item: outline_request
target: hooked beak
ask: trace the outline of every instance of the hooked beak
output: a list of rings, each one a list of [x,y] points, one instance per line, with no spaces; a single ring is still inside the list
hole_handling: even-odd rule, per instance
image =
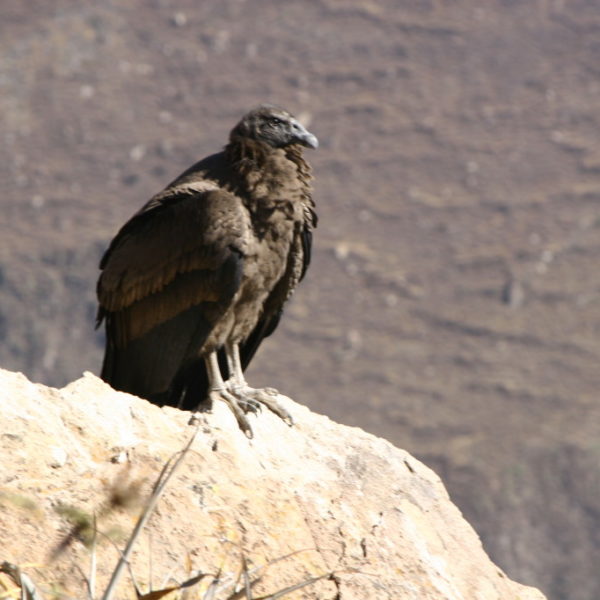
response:
[[[295,139],[301,144],[307,147],[314,149],[318,148],[319,143],[317,138],[295,119],[291,120],[292,131]]]

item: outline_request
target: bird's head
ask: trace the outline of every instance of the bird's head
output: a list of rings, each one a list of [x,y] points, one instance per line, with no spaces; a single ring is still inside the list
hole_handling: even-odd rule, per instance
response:
[[[318,148],[318,139],[304,127],[299,121],[286,111],[273,105],[261,105],[244,116],[231,132],[230,137],[231,141],[237,137],[244,137],[263,142],[275,148],[283,148],[290,145],[298,144],[311,148]]]

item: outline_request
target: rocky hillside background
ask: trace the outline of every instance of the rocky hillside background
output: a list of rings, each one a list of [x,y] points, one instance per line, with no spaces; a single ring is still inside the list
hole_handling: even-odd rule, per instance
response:
[[[345,423],[363,426],[415,454],[438,472],[495,561],[515,579],[541,588],[551,599],[590,600],[600,597],[597,557],[600,550],[600,416],[598,408],[600,333],[600,5],[592,0],[422,2],[307,0],[282,3],[271,0],[128,0],[93,2],[4,0],[0,9],[0,176],[2,183],[0,249],[0,364],[51,385],[64,385],[87,369],[99,372],[103,336],[93,331],[97,262],[112,235],[138,207],[192,162],[224,145],[229,129],[244,111],[263,100],[279,103],[303,118],[322,143],[312,154],[320,219],[313,265],[276,335],[264,345],[249,373],[252,383],[275,386],[296,400]]]

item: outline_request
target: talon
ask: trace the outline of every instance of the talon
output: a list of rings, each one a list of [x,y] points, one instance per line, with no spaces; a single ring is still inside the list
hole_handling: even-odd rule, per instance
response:
[[[211,401],[218,399],[224,401],[230,408],[233,413],[240,428],[249,439],[253,439],[253,432],[249,422],[245,415],[245,412],[239,400],[226,389],[218,389],[209,391],[209,397]]]
[[[239,405],[243,409],[245,413],[251,412],[255,414],[262,412],[262,407],[261,403],[252,398],[241,395],[237,396],[238,397]]]
[[[236,395],[242,404],[250,401],[254,406],[258,407],[258,410],[252,409],[252,412],[257,412],[265,406],[290,426],[293,426],[294,422],[290,414],[274,399],[280,394],[273,388],[256,389],[248,386],[242,386],[236,385]]]

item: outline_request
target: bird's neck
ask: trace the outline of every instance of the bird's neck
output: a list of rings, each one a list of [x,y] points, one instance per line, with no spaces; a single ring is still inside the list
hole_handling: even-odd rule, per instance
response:
[[[267,161],[269,156],[274,149],[265,143],[245,137],[237,136],[233,136],[225,148],[225,156],[232,165],[241,167],[256,168],[262,168]]]
[[[288,198],[288,194],[282,193],[281,200],[287,201],[300,199],[307,201],[312,205],[310,198],[310,182],[312,178],[310,167],[303,157],[302,146],[294,145],[280,149],[274,148],[263,142],[243,137],[232,137],[231,141],[225,148],[225,155],[237,177],[236,187],[243,191],[248,198],[260,203],[261,197],[265,194],[259,190],[269,190],[269,198],[274,199],[278,198],[277,188],[282,187],[289,192],[291,188],[296,188],[292,195],[296,198]]]

